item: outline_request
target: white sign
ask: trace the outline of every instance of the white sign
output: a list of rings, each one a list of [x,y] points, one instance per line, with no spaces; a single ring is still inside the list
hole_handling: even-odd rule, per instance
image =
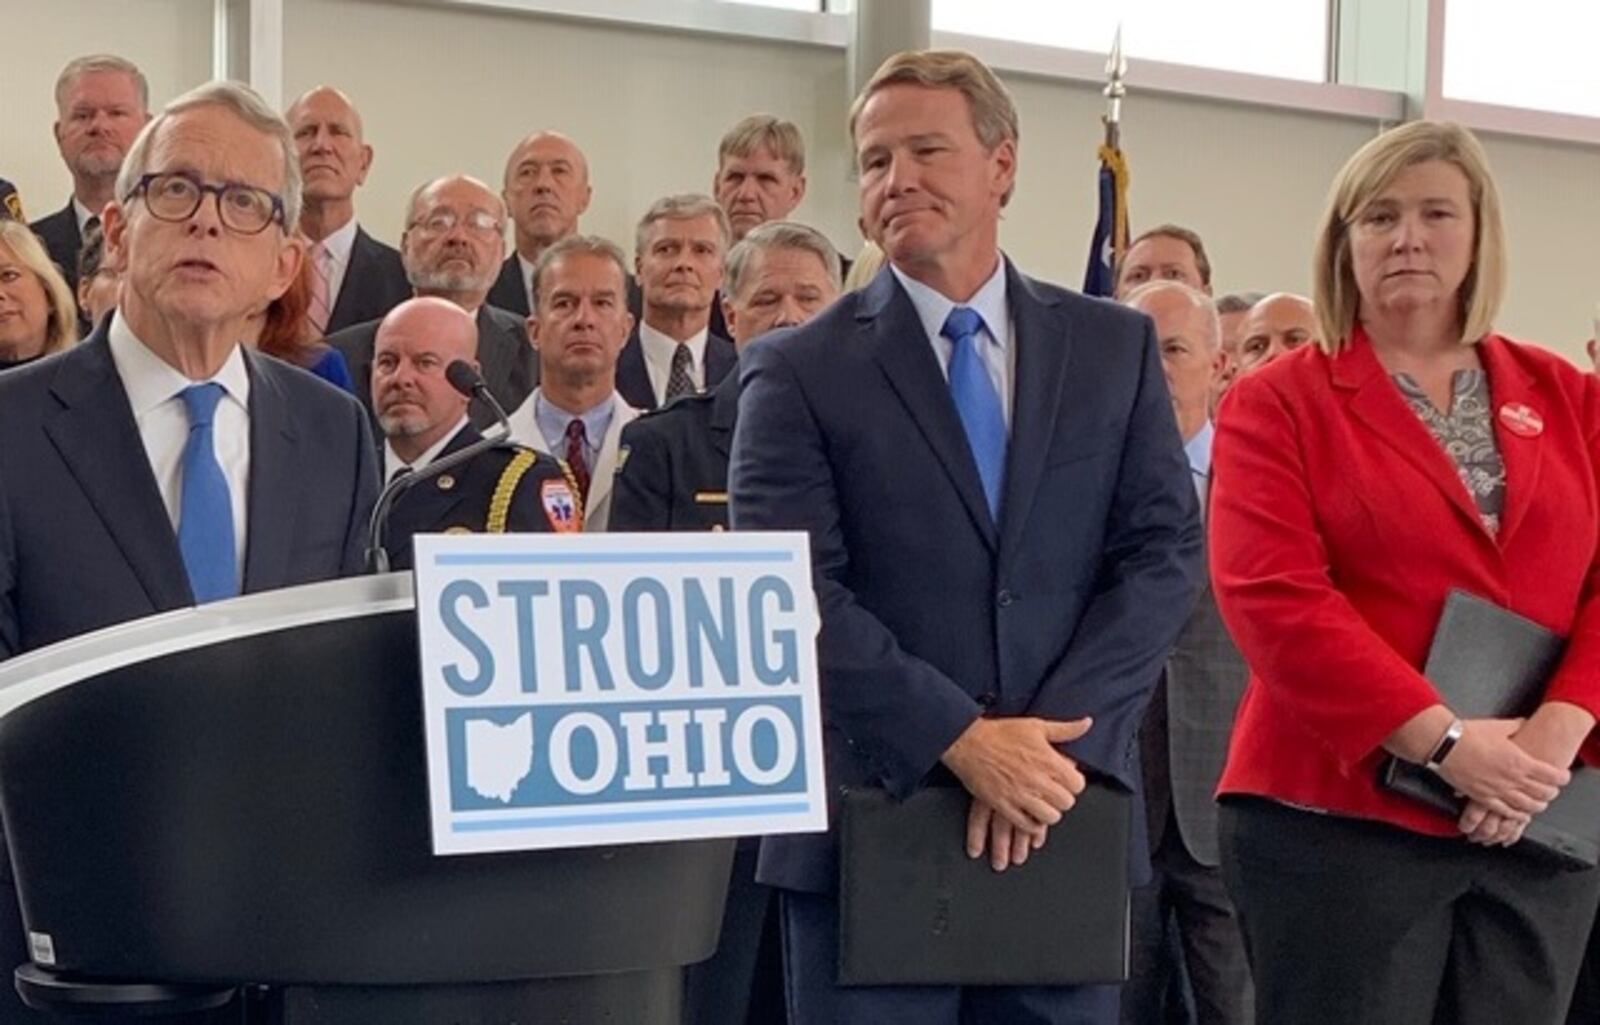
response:
[[[434,851],[453,854],[825,830],[826,814],[815,640],[819,624],[812,589],[808,539],[804,533],[429,535],[416,537],[416,587]]]

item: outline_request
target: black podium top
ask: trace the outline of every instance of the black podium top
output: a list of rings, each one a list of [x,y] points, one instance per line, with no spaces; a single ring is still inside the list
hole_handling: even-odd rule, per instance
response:
[[[377,985],[494,981],[657,969],[701,960],[714,949],[734,841],[674,843],[440,858],[431,853],[418,655],[409,576],[393,574],[295,588],[152,617],[32,653],[0,666],[0,804],[35,962],[55,969],[102,977],[172,981]]]

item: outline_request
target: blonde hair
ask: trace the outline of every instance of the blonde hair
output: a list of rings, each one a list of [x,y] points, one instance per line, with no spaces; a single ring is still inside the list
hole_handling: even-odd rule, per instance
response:
[[[876,243],[868,240],[863,245],[845,277],[843,288],[845,292],[857,291],[869,284],[882,268],[885,262],[886,254]]]
[[[911,84],[927,88],[950,88],[959,91],[967,101],[974,131],[985,150],[991,152],[1004,141],[1019,143],[1019,122],[1015,104],[1006,88],[989,68],[973,55],[961,50],[930,50],[902,51],[890,57],[878,68],[851,105],[848,118],[849,133],[854,143],[857,122],[867,102],[877,92],[894,84]],[[1008,202],[1015,187],[1015,182],[1001,199],[1002,207]]]
[[[729,156],[748,157],[763,149],[785,162],[794,175],[803,174],[805,169],[805,145],[801,131],[794,123],[769,114],[755,114],[742,119],[729,130],[720,141],[718,155],[719,172]]]
[[[41,241],[26,225],[16,221],[0,219],[0,244],[10,249],[15,258],[35,275],[44,291],[50,307],[50,315],[42,354],[49,354],[69,347],[77,342],[77,308],[71,289],[60,271],[51,260]]]
[[[1460,169],[1467,179],[1474,217],[1475,239],[1473,259],[1458,296],[1463,344],[1474,344],[1490,332],[1505,293],[1506,251],[1500,200],[1483,148],[1473,134],[1458,124],[1423,120],[1408,123],[1385,132],[1363,145],[1346,163],[1333,182],[1317,233],[1313,263],[1313,295],[1320,347],[1329,354],[1338,352],[1352,335],[1361,302],[1352,265],[1350,227],[1402,170],[1428,161],[1445,161]]]

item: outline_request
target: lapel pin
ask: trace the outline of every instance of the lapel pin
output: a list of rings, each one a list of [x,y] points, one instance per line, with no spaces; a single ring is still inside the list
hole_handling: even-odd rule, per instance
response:
[[[1509,432],[1525,438],[1532,438],[1543,434],[1544,423],[1540,414],[1530,407],[1521,403],[1508,403],[1501,406],[1498,412],[1499,419]]]
[[[449,474],[443,474],[438,477],[437,481],[437,485],[440,490],[452,490],[456,483],[455,478]]]

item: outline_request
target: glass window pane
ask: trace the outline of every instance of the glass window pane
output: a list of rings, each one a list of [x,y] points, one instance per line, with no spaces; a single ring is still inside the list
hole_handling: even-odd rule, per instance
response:
[[[750,5],[816,12],[822,11],[822,0],[720,0],[724,2],[744,3]]]
[[[932,19],[935,30],[1014,40],[1093,52],[1108,52],[1120,21],[1126,55],[1131,57],[1310,81],[1327,80],[1328,0],[1024,0],[933,0]]]
[[[1580,115],[1600,116],[1600,64],[1593,51],[1600,36],[1600,5],[1588,0],[1519,0],[1514,4],[1499,0],[1449,0],[1446,13],[1443,91],[1448,98]]]

